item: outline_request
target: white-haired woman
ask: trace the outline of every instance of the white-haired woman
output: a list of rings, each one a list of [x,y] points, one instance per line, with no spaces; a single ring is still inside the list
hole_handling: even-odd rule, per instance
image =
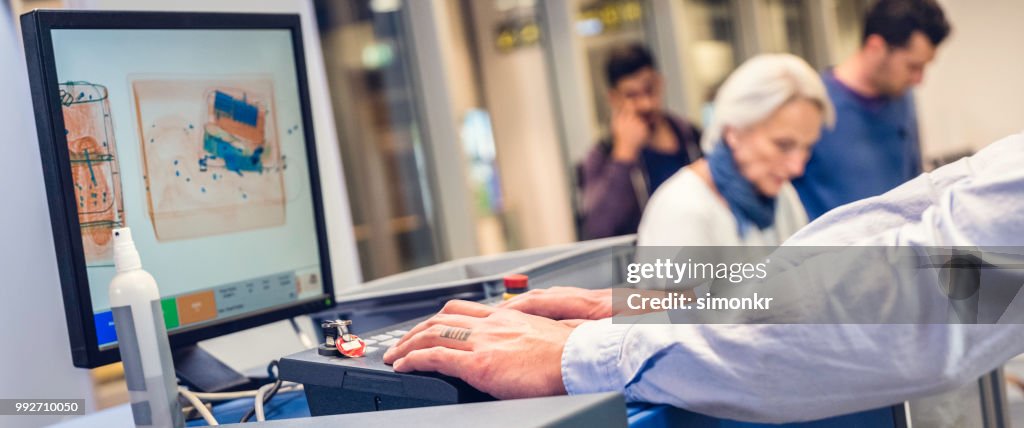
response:
[[[699,246],[778,245],[807,223],[807,215],[789,181],[802,175],[812,147],[819,137],[822,125],[831,126],[834,121],[834,111],[824,86],[817,73],[802,59],[788,54],[765,54],[751,58],[734,71],[721,86],[715,99],[713,117],[701,144],[711,150],[707,157],[682,169],[664,183],[651,197],[639,226],[638,246]]]
[[[703,139],[703,147],[711,149],[707,157],[682,169],[662,184],[649,200],[639,227],[638,246],[777,246],[807,223],[807,215],[789,181],[801,175],[823,125],[830,126],[834,123],[834,111],[823,83],[813,69],[798,57],[787,54],[765,54],[751,58],[734,71],[721,86],[715,99],[713,117]],[[570,287],[555,287],[531,291],[500,306],[557,319],[599,319],[612,316],[611,289],[591,290]],[[640,258],[655,258],[661,255],[657,250],[641,248]]]

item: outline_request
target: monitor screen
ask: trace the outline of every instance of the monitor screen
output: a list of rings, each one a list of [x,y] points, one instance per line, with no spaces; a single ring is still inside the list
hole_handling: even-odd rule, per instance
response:
[[[283,17],[280,27],[224,24],[222,28],[190,28],[185,14],[113,14],[108,29],[92,20],[85,28],[55,25],[47,30],[53,55],[41,63],[52,66],[56,81],[45,90],[59,104],[62,126],[51,143],[67,147],[53,152],[64,165],[56,175],[63,180],[56,189],[77,211],[76,219],[68,214],[69,229],[76,228],[80,245],[70,245],[87,281],[88,299],[77,303],[94,329],[97,352],[117,347],[107,288],[115,273],[112,257],[112,229],[129,226],[145,269],[155,277],[160,289],[165,322],[172,339],[181,332],[195,331],[314,302],[329,305],[333,290],[324,271],[326,262],[316,163],[304,78],[300,72],[301,56],[296,57],[297,17]],[[135,19],[126,29],[116,24],[127,15],[149,16],[155,25],[150,29]],[[206,14],[207,22],[217,23],[216,14]]]

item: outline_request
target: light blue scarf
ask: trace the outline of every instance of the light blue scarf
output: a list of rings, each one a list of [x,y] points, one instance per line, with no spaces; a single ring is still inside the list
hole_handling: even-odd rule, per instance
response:
[[[764,196],[744,177],[740,173],[733,157],[732,151],[724,141],[720,141],[707,157],[712,179],[719,192],[726,200],[737,221],[739,234],[742,238],[750,222],[762,230],[769,227],[774,223],[776,203],[776,198]]]

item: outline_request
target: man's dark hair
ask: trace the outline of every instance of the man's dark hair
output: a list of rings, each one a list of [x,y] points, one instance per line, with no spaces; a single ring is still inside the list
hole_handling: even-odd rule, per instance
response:
[[[866,42],[870,35],[876,34],[882,37],[890,46],[899,47],[906,47],[914,31],[920,31],[929,39],[934,46],[938,46],[950,33],[951,28],[940,6],[933,0],[879,0],[869,11],[866,16],[862,44]]]
[[[622,46],[613,49],[609,55],[606,67],[606,72],[607,82],[610,88],[614,88],[621,79],[647,67],[656,68],[655,60],[649,51],[643,46],[639,44],[630,44]]]

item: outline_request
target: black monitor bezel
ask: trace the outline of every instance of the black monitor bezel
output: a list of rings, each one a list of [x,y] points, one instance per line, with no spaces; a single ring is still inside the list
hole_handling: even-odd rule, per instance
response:
[[[66,139],[62,131],[64,127],[62,107],[57,96],[59,92],[51,30],[78,29],[163,29],[176,30],[216,29],[231,30],[262,29],[283,29],[291,32],[303,128],[305,140],[324,294],[318,299],[295,304],[246,317],[173,333],[169,337],[172,347],[184,346],[215,337],[296,316],[323,310],[333,305],[334,294],[319,174],[319,168],[310,103],[300,20],[299,15],[285,14],[199,13],[183,12],[109,12],[37,10],[20,16],[52,229],[73,363],[76,367],[91,368],[119,361],[120,357],[117,347],[101,350],[98,345],[77,209],[73,199],[74,191]]]

